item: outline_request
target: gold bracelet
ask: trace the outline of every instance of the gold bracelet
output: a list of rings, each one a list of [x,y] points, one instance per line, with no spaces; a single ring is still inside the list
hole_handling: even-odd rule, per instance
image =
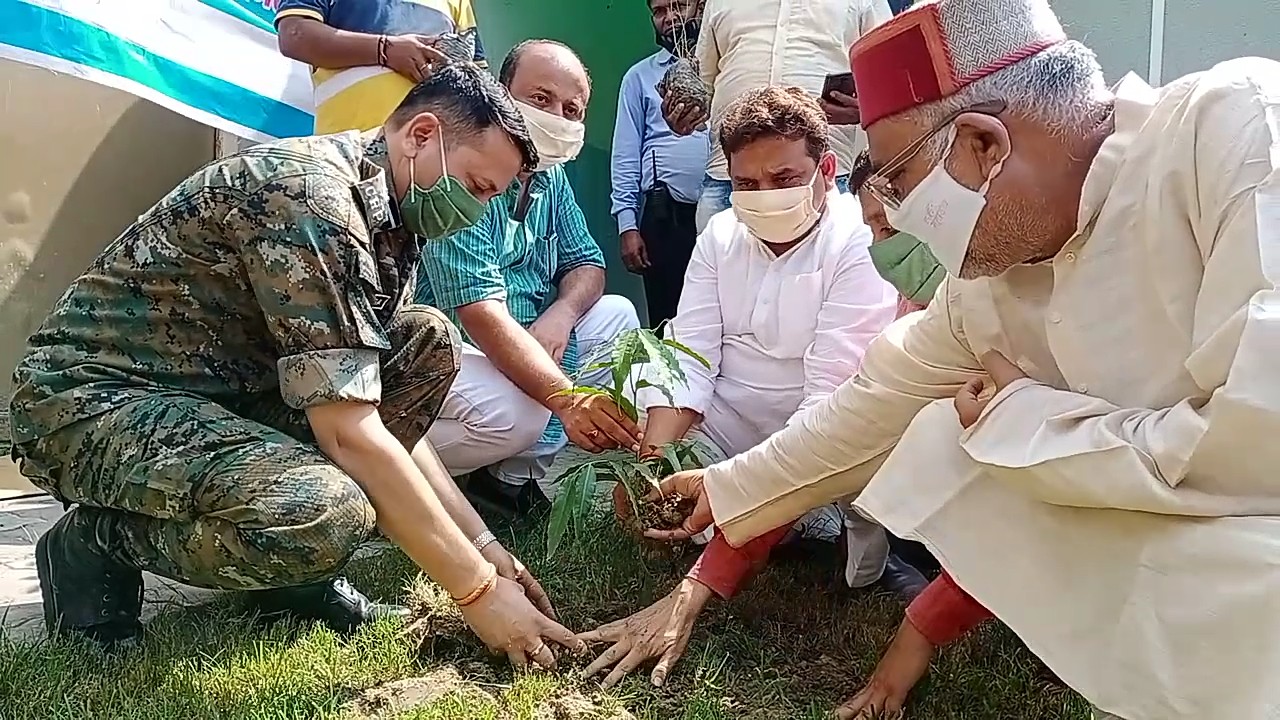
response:
[[[478,587],[469,594],[463,598],[453,598],[456,604],[460,607],[466,607],[476,602],[489,592],[496,584],[498,576],[496,567],[490,564],[488,572],[484,580]]]

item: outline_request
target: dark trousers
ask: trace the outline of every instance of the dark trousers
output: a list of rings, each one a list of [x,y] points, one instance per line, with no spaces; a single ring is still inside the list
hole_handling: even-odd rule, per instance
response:
[[[650,327],[657,327],[675,316],[685,275],[697,237],[696,220],[696,203],[683,203],[674,199],[666,185],[660,182],[655,189],[645,193],[639,224],[639,231],[645,242],[650,266],[642,275],[646,298]]]

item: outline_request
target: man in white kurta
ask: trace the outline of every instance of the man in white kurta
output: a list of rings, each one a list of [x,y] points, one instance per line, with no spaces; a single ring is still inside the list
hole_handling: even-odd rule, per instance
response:
[[[930,0],[919,4],[854,45],[851,57],[876,172],[873,182],[894,226],[920,236],[952,273],[928,309],[896,322],[870,346],[859,375],[770,441],[704,472],[674,476],[666,487],[700,498],[686,531],[714,522],[737,545],[832,499],[861,491],[857,506],[898,535],[923,540],[962,587],[1009,625],[1059,676],[1105,713],[1127,720],[1262,720],[1280,713],[1280,355],[1280,63],[1253,57],[1227,62],[1154,90],[1134,75],[1107,92],[1091,52],[1067,39],[1044,0]],[[975,424],[962,432],[951,397],[970,379],[985,376],[999,388]]]
[[[859,369],[866,347],[897,315],[897,293],[877,272],[868,251],[872,238],[855,197],[836,189],[837,162],[829,144],[828,124],[818,103],[799,88],[750,90],[727,109],[718,139],[724,146],[734,184],[733,209],[716,215],[697,241],[669,335],[707,361],[705,365],[686,355],[679,361],[687,382],[666,394],[650,387],[640,391],[637,404],[648,412],[641,448],[653,453],[681,438],[700,441],[722,458],[746,451],[801,417]],[[792,532],[818,540],[837,541],[847,520],[843,511],[830,503],[810,511],[793,529],[789,521],[751,548],[735,549],[715,536],[686,578],[664,599],[626,619],[585,635],[584,639],[614,643],[588,671],[616,666],[605,682],[609,685],[649,658],[661,658],[652,678],[659,684],[683,651],[700,611],[712,597],[732,597],[750,574],[767,560],[769,549]],[[876,582],[885,568],[883,553],[877,566],[849,576],[858,586]],[[926,581],[915,571],[918,594]],[[863,521],[878,533],[883,542],[884,529]],[[650,368],[648,381],[661,381]]]

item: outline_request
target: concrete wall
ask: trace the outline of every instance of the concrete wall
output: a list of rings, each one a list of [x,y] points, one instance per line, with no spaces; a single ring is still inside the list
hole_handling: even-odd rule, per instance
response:
[[[4,111],[0,124],[0,339],[0,398],[6,407],[12,369],[21,355],[24,342],[72,279],[135,218],[192,171],[212,158],[214,131],[134,96],[79,79],[0,59],[0,89]]]
[[[1083,41],[1097,52],[1110,80],[1115,81],[1132,70],[1154,84],[1162,84],[1181,76],[1204,69],[1224,60],[1250,55],[1280,59],[1280,0],[1060,0],[1053,5],[1072,36]]]

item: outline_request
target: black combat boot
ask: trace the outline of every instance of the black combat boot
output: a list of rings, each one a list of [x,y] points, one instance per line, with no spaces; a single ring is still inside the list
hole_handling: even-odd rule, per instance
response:
[[[141,618],[143,583],[141,571],[111,558],[106,544],[110,539],[97,536],[102,530],[98,523],[88,522],[84,510],[74,509],[67,513],[39,539],[36,545],[36,560],[46,625],[51,635],[84,636],[109,652],[120,651],[136,645],[142,634]]]
[[[479,510],[507,520],[512,520],[544,512],[550,509],[550,503],[539,487],[537,481],[530,480],[523,485],[518,486],[498,479],[486,468],[470,473],[462,489],[464,496]]]
[[[373,602],[349,584],[345,578],[339,577],[325,582],[293,587],[260,591],[253,593],[252,601],[259,613],[259,619],[269,622],[275,621],[287,616],[322,622],[336,632],[343,634],[354,632],[360,625],[386,617],[403,617],[409,615],[407,608]]]

